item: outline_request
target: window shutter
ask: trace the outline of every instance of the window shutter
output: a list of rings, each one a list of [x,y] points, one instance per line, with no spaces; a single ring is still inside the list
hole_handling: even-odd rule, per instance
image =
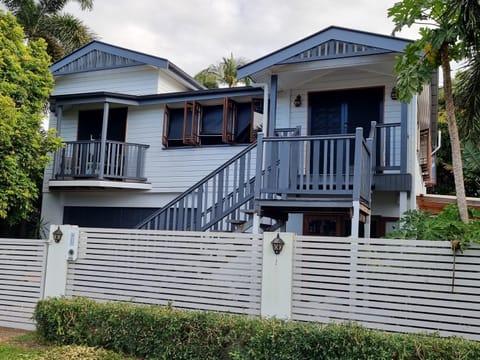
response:
[[[431,142],[431,138],[430,129],[424,129],[420,131],[420,150],[419,148],[420,162],[423,179],[427,187],[433,185],[433,180],[431,175],[432,169]]]
[[[186,101],[184,108],[184,117],[183,140],[183,144],[195,145],[199,143],[199,126],[202,113],[202,109],[200,104],[195,102],[191,103]]]
[[[257,134],[258,132],[262,132],[263,122],[263,117],[258,119],[255,118],[255,114],[263,114],[263,99],[252,99],[251,106],[251,115],[250,138],[250,142],[255,142],[257,139]]]
[[[163,130],[162,142],[163,146],[168,147],[168,137],[170,121],[170,110],[168,106],[166,104],[164,107]]]
[[[227,143],[233,143],[235,140],[235,133],[237,121],[237,104],[232,100],[228,98],[225,98],[224,101],[223,119],[222,138],[222,142]]]

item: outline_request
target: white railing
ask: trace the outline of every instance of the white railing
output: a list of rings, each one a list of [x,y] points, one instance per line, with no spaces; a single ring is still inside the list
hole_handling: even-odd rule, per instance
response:
[[[0,238],[0,326],[10,327],[29,330],[36,329],[32,317],[37,301],[43,297],[45,266],[47,247],[47,243],[42,240],[8,239]]]

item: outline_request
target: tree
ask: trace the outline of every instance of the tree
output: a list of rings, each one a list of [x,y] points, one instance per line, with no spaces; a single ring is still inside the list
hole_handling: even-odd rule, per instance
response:
[[[94,39],[95,35],[82,21],[70,14],[61,12],[70,1],[66,0],[0,0],[17,19],[24,29],[26,40],[35,40],[42,38],[48,43],[47,51],[54,62]],[[82,10],[91,10],[93,6],[93,0],[76,0],[80,5]]]
[[[229,57],[223,57],[221,62],[216,65],[212,65],[196,74],[194,78],[208,88],[217,88],[221,85],[227,85],[229,88],[237,86],[238,82],[237,75],[237,68],[247,63],[243,58],[235,58],[232,52]],[[244,80],[245,85],[251,85],[248,78]]]
[[[42,39],[35,41],[24,42],[24,34],[21,27],[13,16],[0,11],[0,219],[6,220],[10,225],[26,219],[35,206],[35,202],[39,195],[39,190],[37,184],[42,177],[45,166],[51,160],[46,154],[59,148],[60,141],[52,132],[45,132],[42,128],[42,118],[47,100],[53,88],[53,79],[48,67],[50,62],[49,56],[46,51],[46,43]]]
[[[396,69],[398,76],[397,84],[399,99],[403,101],[410,101],[413,94],[421,92],[423,84],[428,83],[431,79],[433,70],[441,66],[443,71],[443,83],[448,127],[452,150],[452,162],[457,200],[461,220],[465,223],[469,220],[466,201],[460,143],[453,96],[450,61],[471,58],[480,46],[478,26],[477,22],[480,5],[477,0],[402,0],[389,9],[388,15],[394,20],[394,34],[404,28],[417,24],[421,25],[420,38],[407,46],[404,55],[397,58]]]

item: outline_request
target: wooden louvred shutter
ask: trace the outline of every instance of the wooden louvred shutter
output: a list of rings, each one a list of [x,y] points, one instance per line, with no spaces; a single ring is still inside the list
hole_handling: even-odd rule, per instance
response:
[[[222,138],[222,142],[227,143],[233,143],[235,140],[235,134],[237,122],[237,104],[232,100],[228,98],[224,99],[223,115]]]
[[[250,136],[250,142],[255,142],[257,139],[257,134],[258,132],[262,132],[262,127],[263,123],[262,121],[259,125],[255,121],[255,113],[262,114],[263,114],[263,99],[252,99],[251,106],[251,115]]]
[[[165,104],[164,109],[163,127],[162,142],[163,146],[168,147],[168,137],[170,121],[170,110],[168,106],[166,105]]]
[[[202,108],[200,104],[196,102],[191,103],[186,101],[184,108],[184,117],[183,140],[183,144],[195,145],[199,143],[199,126],[202,114]]]
[[[431,171],[432,171],[431,140],[430,129],[425,129],[420,131],[420,147],[419,151],[420,157],[420,162],[422,173],[423,179],[426,186],[432,186],[432,177]]]

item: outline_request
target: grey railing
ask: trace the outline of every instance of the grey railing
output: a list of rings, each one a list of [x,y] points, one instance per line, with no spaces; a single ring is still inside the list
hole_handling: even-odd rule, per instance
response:
[[[377,132],[376,137],[377,141],[376,152],[376,172],[381,173],[386,170],[402,170],[402,163],[407,161],[401,157],[406,153],[402,148],[402,138],[407,135],[402,133],[402,128],[401,123],[392,123],[390,124],[377,124],[376,128]]]
[[[146,179],[144,174],[145,166],[145,156],[148,145],[128,143],[113,141],[106,141],[104,161],[101,165],[101,141],[94,140],[90,141],[78,141],[66,142],[63,148],[55,153],[55,161],[54,178],[59,180],[77,178],[98,178],[145,181]]]
[[[263,163],[257,162],[257,173],[264,173],[256,185],[256,199],[281,199],[290,196],[342,196],[370,203],[370,198],[372,175],[372,155],[371,150],[373,139],[365,140],[363,136],[363,129],[358,127],[355,134],[333,135],[303,136],[264,138],[260,135],[258,140],[259,144],[257,158],[263,159]]]
[[[256,143],[253,143],[230,160],[166,205],[135,227],[143,229],[207,231],[205,230],[224,231],[232,231],[238,222],[245,221],[250,215],[249,210],[253,208],[253,200],[255,176],[255,151]]]

